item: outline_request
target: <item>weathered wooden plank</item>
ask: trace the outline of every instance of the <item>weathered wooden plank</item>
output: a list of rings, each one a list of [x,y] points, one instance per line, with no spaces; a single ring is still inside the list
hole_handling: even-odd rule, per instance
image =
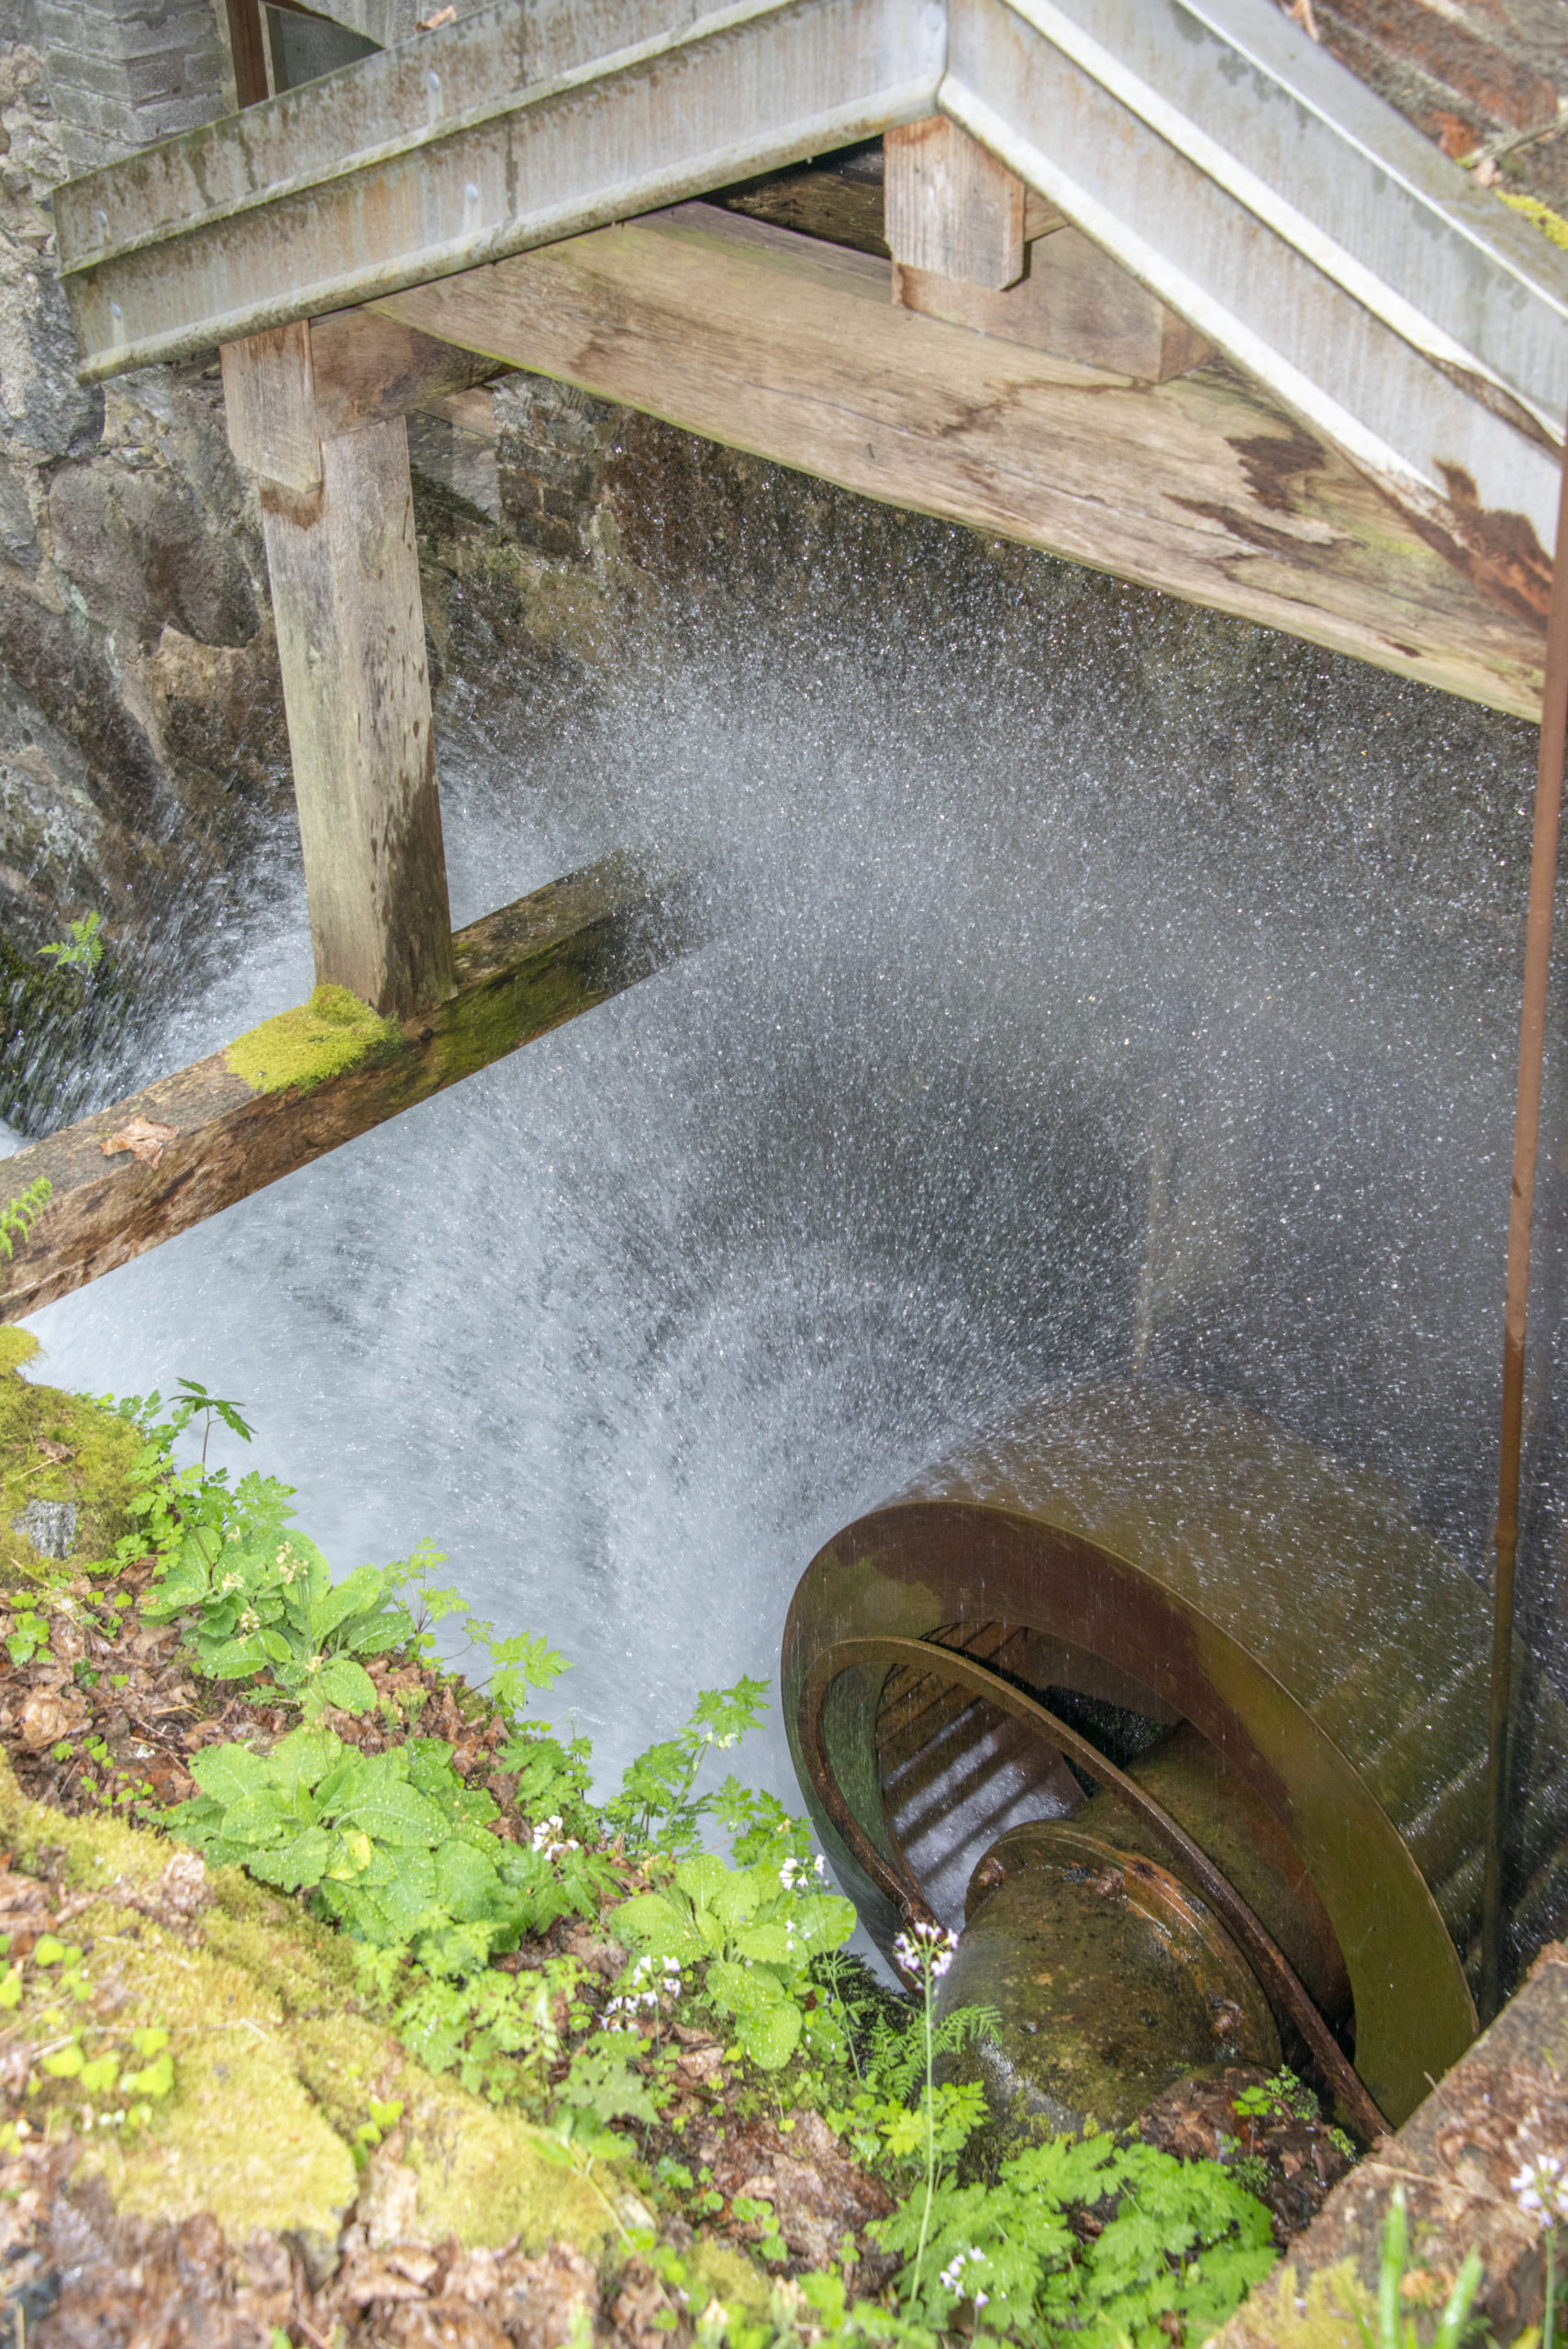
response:
[[[1482,190],[1269,7],[1242,0],[950,0],[950,54],[938,103],[1317,434],[1362,469],[1489,596],[1544,618],[1555,534],[1563,413],[1568,407],[1568,257],[1537,235],[1538,251],[1500,226]]]
[[[0,1197],[15,1198],[41,1178],[53,1189],[32,1233],[0,1267],[0,1320],[17,1320],[255,1192],[653,974],[698,941],[680,887],[659,884],[614,860],[553,883],[461,931],[452,941],[456,993],[424,1017],[370,1038],[360,1062],[306,1089],[271,1090],[237,1074],[223,1052],[160,1080],[143,1092],[19,1152],[0,1169]],[[143,1144],[147,1160],[126,1147],[107,1156],[104,1146],[138,1121],[170,1132]],[[267,1063],[273,1049],[264,1028],[228,1050],[242,1064]],[[279,1025],[281,1051],[312,1030],[297,1014]]]
[[[895,298],[909,310],[1156,384],[1189,372],[1213,354],[1211,345],[1078,230],[1065,228],[1029,244],[1027,272],[1017,284],[996,292],[948,274],[895,264],[893,278]]]
[[[1024,272],[1025,184],[954,123],[938,114],[920,122],[889,131],[884,138],[884,238],[895,263],[997,291],[1016,284]]]
[[[1207,369],[1159,385],[1140,384],[916,315],[890,304],[888,263],[695,205],[404,294],[377,307],[428,333],[547,373],[862,493],[988,529],[1288,632],[1524,716],[1538,715],[1542,640],[1537,622],[1485,596],[1333,451],[1226,369]]]
[[[224,346],[220,352],[228,437],[236,461],[249,473],[303,493],[316,489],[321,481],[320,429],[317,416],[310,328],[302,320]]]
[[[261,504],[318,982],[340,984],[379,1011],[405,1018],[440,1000],[451,990],[450,933],[406,425],[401,416],[322,441],[319,487],[302,494],[263,482]]]
[[[497,0],[475,15],[66,185],[56,196],[61,249],[88,374],[109,374],[346,305],[832,148],[930,112],[946,48],[943,7],[901,0],[742,0],[711,13],[686,0]]]
[[[691,0],[502,0],[473,17],[61,189],[55,209],[88,374],[105,374],[371,298],[928,115],[937,106],[1182,315],[1307,428],[1356,464],[1494,599],[1526,616],[1544,610],[1568,373],[1568,259],[1496,203],[1260,0],[749,0],[697,16]]]
[[[432,401],[469,390],[494,368],[486,362],[362,309],[330,314],[311,321],[308,328],[317,430],[323,440],[397,416]]]

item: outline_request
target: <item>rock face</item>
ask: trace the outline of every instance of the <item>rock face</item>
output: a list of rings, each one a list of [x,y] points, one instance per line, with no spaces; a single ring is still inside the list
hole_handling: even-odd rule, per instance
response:
[[[286,751],[257,521],[226,446],[217,363],[146,372],[105,392],[76,384],[74,339],[53,265],[50,193],[70,166],[37,50],[16,39],[0,47],[0,415],[6,430],[0,473],[0,1113],[25,1125],[49,1121],[78,1106],[66,1069],[128,1041],[139,987],[154,963],[202,961],[202,941],[218,935],[239,874],[288,818]],[[110,952],[93,979],[40,960],[37,951],[88,909],[100,914]]]

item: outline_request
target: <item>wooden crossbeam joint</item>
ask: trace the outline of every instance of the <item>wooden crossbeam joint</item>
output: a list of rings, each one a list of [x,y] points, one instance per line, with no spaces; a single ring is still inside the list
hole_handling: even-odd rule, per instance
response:
[[[6,1164],[0,1199],[16,1201],[41,1182],[49,1186],[39,1215],[0,1266],[0,1320],[17,1320],[273,1182],[637,983],[702,941],[692,893],[682,885],[651,878],[617,858],[552,883],[461,931],[453,941],[456,991],[424,1016],[374,1033],[355,1063],[304,1089],[239,1074],[230,1062],[267,1061],[266,1030],[18,1152]]]

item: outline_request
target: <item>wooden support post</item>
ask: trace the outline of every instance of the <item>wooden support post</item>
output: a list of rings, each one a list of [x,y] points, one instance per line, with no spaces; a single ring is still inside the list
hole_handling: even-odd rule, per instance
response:
[[[323,438],[317,404],[309,327],[301,323],[225,347],[222,357],[230,439],[237,458],[259,478],[318,983],[340,984],[380,1012],[405,1019],[442,1000],[452,992],[451,943],[406,429],[401,414]]]
[[[1025,185],[958,126],[941,115],[884,133],[884,236],[895,262],[998,291],[1018,282],[1025,266]]]
[[[361,1014],[345,1020],[343,997],[319,999],[270,1021],[213,1057],[161,1078],[143,1092],[22,1150],[5,1164],[0,1201],[36,1196],[32,1229],[0,1263],[0,1321],[17,1320],[239,1200],[635,984],[701,941],[704,930],[692,889],[651,880],[618,859],[557,881],[468,927],[452,941],[457,989],[446,1003],[401,1027]]]

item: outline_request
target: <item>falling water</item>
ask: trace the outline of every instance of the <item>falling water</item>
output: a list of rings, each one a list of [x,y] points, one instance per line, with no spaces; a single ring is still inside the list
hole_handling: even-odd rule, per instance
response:
[[[256,1460],[298,1486],[301,1519],[342,1569],[433,1539],[481,1613],[548,1632],[577,1667],[557,1695],[612,1766],[683,1715],[697,1687],[774,1670],[783,1615],[802,1566],[830,1531],[1000,1412],[1062,1377],[1143,1375],[1233,1397],[1398,1481],[1417,1513],[1479,1570],[1485,1553],[1531,738],[1523,728],[1321,653],[1032,558],[985,561],[960,533],[909,523],[902,562],[871,555],[828,575],[821,551],[723,626],[627,632],[610,687],[540,679],[523,644],[498,648],[518,697],[474,683],[448,692],[442,782],[455,919],[461,922],[622,844],[706,876],[716,942],[626,996],[38,1317],[51,1378],[95,1390],[143,1391],[189,1374],[241,1400],[260,1428]],[[198,1055],[307,990],[308,942],[296,886],[148,1047],[135,1081]],[[1555,1563],[1555,1496],[1540,1486],[1531,1538],[1538,1581]],[[1546,1457],[1556,1408],[1545,1371],[1535,1393],[1536,1450]],[[1540,1360],[1556,1353],[1549,1249]],[[753,1765],[786,1787],[781,1741]]]

